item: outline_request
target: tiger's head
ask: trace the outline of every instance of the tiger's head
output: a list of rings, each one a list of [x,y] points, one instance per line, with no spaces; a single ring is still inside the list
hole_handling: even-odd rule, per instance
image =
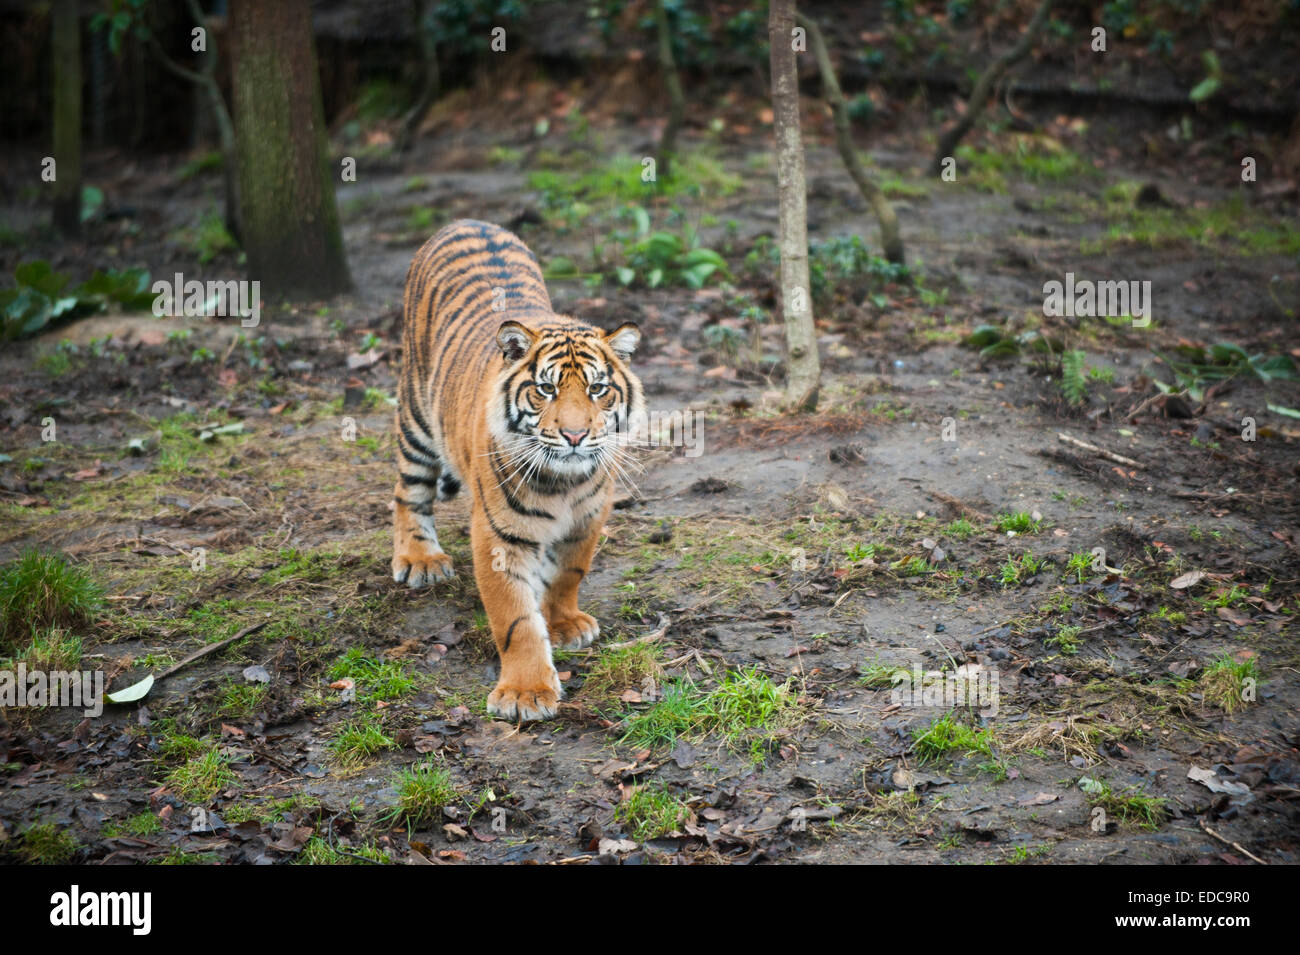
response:
[[[618,473],[630,422],[645,417],[642,386],[626,365],[642,338],[637,325],[626,322],[610,333],[576,323],[536,331],[512,320],[500,325],[496,338],[506,363],[498,387],[502,415],[494,430],[511,460],[517,462],[526,480],[539,476],[545,480],[575,483],[588,479],[598,468]]]

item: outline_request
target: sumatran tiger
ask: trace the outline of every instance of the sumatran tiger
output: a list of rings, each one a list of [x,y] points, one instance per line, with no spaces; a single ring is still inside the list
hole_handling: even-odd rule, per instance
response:
[[[414,256],[405,285],[402,363],[397,420],[400,478],[395,487],[393,578],[415,589],[455,574],[435,532],[433,505],[468,487],[471,497],[470,535],[475,577],[500,657],[499,680],[488,698],[488,712],[509,720],[536,720],[554,717],[562,692],[551,650],[586,647],[600,632],[596,619],[578,609],[578,587],[588,571],[611,505],[631,420],[645,417],[642,387],[627,365],[642,336],[634,323],[607,332],[554,312],[536,258],[516,235],[488,223],[462,219],[442,228]]]

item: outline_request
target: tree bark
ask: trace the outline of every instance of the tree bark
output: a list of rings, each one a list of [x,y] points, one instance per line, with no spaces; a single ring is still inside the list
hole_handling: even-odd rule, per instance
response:
[[[420,46],[422,78],[421,90],[416,102],[403,118],[395,144],[396,151],[403,152],[410,147],[419,124],[438,97],[440,90],[440,70],[437,52],[437,38],[431,16],[428,0],[415,0],[415,27]]]
[[[82,79],[79,17],[77,0],[55,0],[52,9],[53,137],[53,157],[55,161],[52,219],[54,226],[65,236],[78,236],[81,230],[82,156],[81,118],[82,114]]]
[[[672,165],[675,158],[677,137],[684,120],[685,104],[679,75],[673,54],[669,24],[663,0],[655,0],[655,11],[658,35],[658,53],[660,66],[668,94],[670,110],[668,119],[660,139],[657,175],[666,179],[671,175]]]
[[[930,175],[937,176],[941,175],[944,159],[952,156],[957,146],[981,116],[993,88],[1010,67],[1029,53],[1035,36],[1046,22],[1052,5],[1052,0],[1042,0],[1020,40],[1010,49],[995,59],[980,77],[969,98],[965,114],[941,137],[930,167]]]
[[[843,95],[821,32],[815,22],[801,14],[797,14],[797,22],[806,29],[820,71],[825,97],[832,110],[838,151],[850,175],[872,209],[880,229],[882,246],[887,260],[902,265],[905,261],[905,251],[896,214],[888,199],[864,169],[854,148],[849,116]]]
[[[810,289],[806,212],[806,182],[799,110],[797,64],[791,36],[795,23],[794,0],[771,0],[769,14],[770,57],[779,201],[781,302],[788,349],[786,404],[793,411],[810,411],[816,408],[820,384],[820,368]]]
[[[322,298],[351,289],[327,147],[326,131],[308,0],[232,0],[230,11],[234,113],[243,242],[251,279],[264,281],[267,295],[274,298]]]

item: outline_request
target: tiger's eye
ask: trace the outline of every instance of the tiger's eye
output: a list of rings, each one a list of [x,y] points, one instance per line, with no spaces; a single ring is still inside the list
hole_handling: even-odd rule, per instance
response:
[[[556,393],[555,388],[552,384],[544,382],[536,382],[535,385],[540,394],[546,397],[554,397],[555,393]]]
[[[597,398],[605,394],[608,390],[609,386],[604,383],[598,382],[591,385],[588,390],[589,395],[594,398]]]

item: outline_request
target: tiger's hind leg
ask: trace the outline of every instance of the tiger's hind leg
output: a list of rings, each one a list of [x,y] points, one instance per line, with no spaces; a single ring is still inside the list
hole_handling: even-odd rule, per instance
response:
[[[392,561],[393,580],[416,589],[439,580],[455,576],[451,559],[443,552],[438,540],[433,515],[433,498],[445,499],[448,486],[459,484],[437,459],[413,448],[399,429],[399,479],[394,490],[394,551]]]

